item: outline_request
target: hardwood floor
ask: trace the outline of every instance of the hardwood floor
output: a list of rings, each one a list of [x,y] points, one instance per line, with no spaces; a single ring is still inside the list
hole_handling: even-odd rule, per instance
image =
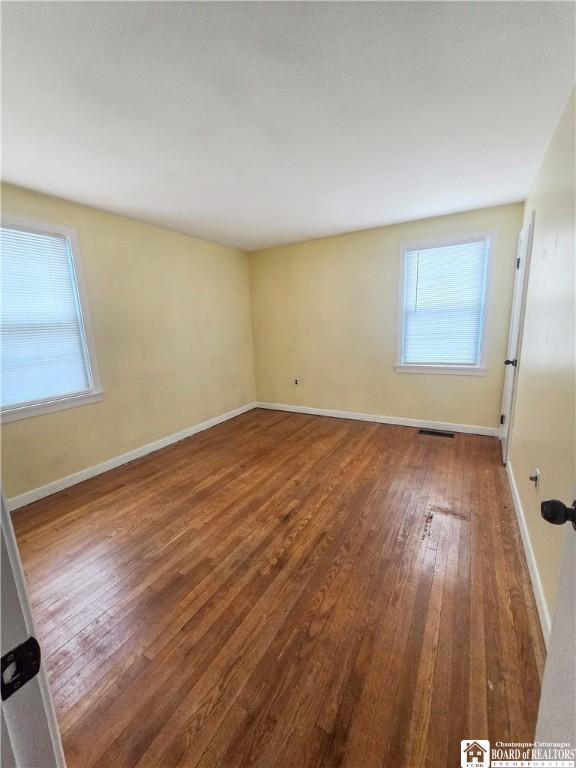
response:
[[[55,700],[69,767],[171,766],[288,768],[336,767],[447,768],[460,765],[460,739],[531,740],[535,723],[544,651],[507,482],[495,438],[459,435],[452,439],[419,435],[415,429],[279,412],[257,410],[16,512],[13,516]]]

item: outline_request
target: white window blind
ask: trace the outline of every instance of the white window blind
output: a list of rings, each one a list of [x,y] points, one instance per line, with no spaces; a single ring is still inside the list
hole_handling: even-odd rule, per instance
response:
[[[480,366],[481,358],[489,239],[465,242],[405,251],[403,311],[402,354],[401,365]]]
[[[61,234],[47,234],[2,226],[1,230],[2,304],[1,316],[2,366],[1,405],[5,409],[91,392],[93,383],[69,239]]]

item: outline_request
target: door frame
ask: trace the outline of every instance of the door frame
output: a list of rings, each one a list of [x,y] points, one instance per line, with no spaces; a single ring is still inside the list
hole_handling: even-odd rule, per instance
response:
[[[16,766],[42,765],[48,768],[66,768],[66,764],[58,725],[44,664],[41,663],[38,674],[2,703],[2,756],[10,764]],[[7,562],[2,564],[2,594],[9,593],[12,599],[3,599],[3,621],[10,622],[11,628],[10,637],[18,636],[17,642],[22,642],[29,637],[37,637],[35,629],[30,600],[14,531],[3,493],[0,488],[2,546]],[[11,649],[2,647],[2,655]],[[7,640],[3,631],[2,640]],[[35,732],[29,733],[30,727]]]
[[[501,442],[503,464],[507,464],[510,451],[510,438],[513,426],[519,367],[521,363],[521,355],[524,323],[526,307],[535,221],[535,212],[533,208],[527,222],[519,233],[516,259],[515,280],[508,339],[506,350],[507,356],[517,361],[513,371],[509,408],[505,408],[506,388],[506,378],[504,379],[502,393],[501,422],[499,430],[499,438]],[[514,335],[516,335],[516,346],[512,348]]]

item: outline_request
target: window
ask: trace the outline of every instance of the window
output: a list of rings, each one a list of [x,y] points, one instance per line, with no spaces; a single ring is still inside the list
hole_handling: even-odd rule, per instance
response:
[[[488,236],[456,242],[430,245],[426,247],[407,247],[403,253],[401,319],[401,333],[399,343],[399,358],[396,370],[402,372],[468,373],[485,374],[483,352],[487,272],[490,243]]]
[[[2,308],[1,313],[1,362],[2,380],[1,395],[2,419],[7,421],[94,401],[102,397],[86,316],[82,309],[73,248],[74,234],[61,229],[45,229],[16,225],[4,221],[0,231]]]

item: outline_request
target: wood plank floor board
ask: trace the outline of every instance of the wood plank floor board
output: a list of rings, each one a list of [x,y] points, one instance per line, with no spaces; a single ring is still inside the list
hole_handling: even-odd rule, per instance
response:
[[[316,638],[319,629],[313,630],[309,622],[315,622],[318,627],[318,614],[323,614],[328,618],[331,614],[325,610],[320,611],[313,606],[311,610],[302,598],[297,608],[288,619],[286,635],[278,634],[268,652],[268,659],[263,660],[243,691],[241,698],[246,700],[248,706],[255,706],[249,702],[259,701],[269,705],[273,700],[281,681],[276,677],[271,681],[265,672],[267,665],[277,658],[285,658],[289,660],[295,655],[292,649],[295,642],[303,639]],[[338,574],[340,582],[349,573],[356,574],[361,563],[371,562],[369,558],[363,557],[361,552],[354,556],[354,551],[358,551],[357,547],[353,548],[348,543],[347,567],[341,567],[332,561],[331,572]],[[315,668],[332,668],[328,658],[324,665],[316,653]],[[300,660],[297,665],[287,666],[288,671],[294,673],[302,666],[302,652],[296,657]],[[311,694],[314,694],[313,675],[308,675],[305,681]],[[293,685],[284,685],[284,693],[288,695],[295,690],[301,690]],[[297,623],[300,632],[290,634],[288,630]],[[260,710],[261,719],[268,720],[267,711]],[[301,699],[310,702],[310,696],[304,691]],[[286,666],[282,665],[283,680],[286,679]],[[298,701],[298,713],[302,713],[302,702]],[[311,583],[307,589],[313,588],[310,594],[314,596],[315,588]],[[271,685],[272,693],[268,694],[266,685]],[[253,730],[252,741],[257,730]],[[284,641],[288,635],[288,644]],[[333,582],[331,588],[336,587]],[[367,543],[364,539],[363,546]],[[299,614],[302,618],[298,619]]]
[[[271,713],[281,706],[286,718],[290,718],[291,707],[300,716],[303,702],[309,707],[316,689],[315,678],[331,669],[330,659],[334,658],[341,630],[340,625],[341,613],[333,611],[337,601],[341,601],[347,584],[356,576],[359,565],[358,559],[363,556],[364,562],[370,562],[368,547],[375,542],[367,537],[361,538],[363,526],[356,529],[356,542],[360,549],[348,540],[347,552],[340,549],[337,559],[332,561],[326,575],[330,580],[328,589],[316,586],[313,581],[308,587],[309,601],[301,600],[289,620],[287,628],[298,627],[298,631],[288,635],[289,643],[281,648],[285,635],[279,634],[276,639],[278,646],[272,645],[264,662],[248,682],[239,699],[252,714],[253,727],[248,732],[241,730],[237,735],[237,740],[249,741],[251,753],[262,754],[262,738],[266,738],[268,726],[275,721]],[[276,656],[282,656],[285,661],[274,678],[262,673]],[[229,748],[229,755],[225,762],[234,762],[234,756],[240,748],[238,743],[233,742]],[[280,751],[268,743],[267,750],[272,753]],[[293,724],[285,731],[294,732]],[[337,622],[338,629],[334,629],[332,622]],[[364,501],[365,512],[369,502]],[[310,721],[315,722],[311,714]]]
[[[330,580],[333,580],[336,575],[341,579],[345,576],[346,568],[337,568],[332,565],[328,573]],[[325,537],[325,543],[329,543],[334,553],[342,552],[342,536],[334,542],[330,542],[330,538]],[[317,622],[322,614],[322,610],[311,610],[311,619]],[[347,528],[354,527],[358,528],[358,521],[353,518],[349,518],[347,524]],[[326,563],[330,563],[331,558],[328,556],[324,558]],[[180,707],[180,712],[184,712],[184,717],[186,717],[186,710]],[[194,691],[192,695],[195,699],[197,696],[197,691]],[[323,590],[321,586],[318,591],[318,594],[322,594]],[[308,563],[313,562],[313,558],[311,559],[308,555]],[[322,497],[331,498],[324,493]],[[315,524],[317,524],[318,520],[315,520]]]
[[[132,557],[125,566],[123,559],[117,559],[118,549],[114,550],[110,558],[114,567],[107,580],[105,574],[102,578],[102,592],[96,592],[93,580],[84,579],[84,583],[78,583],[77,590],[85,593],[90,601],[98,600],[99,604],[110,603],[110,599],[115,593],[119,592],[124,600],[130,596],[126,594],[126,589],[122,582],[127,578],[133,579],[137,588],[142,586],[142,571],[146,572],[146,577],[149,581],[153,577],[149,565],[142,558],[142,549],[151,548],[150,537],[146,538],[142,546],[133,548]],[[210,523],[206,524],[203,533],[194,536],[194,542],[193,547],[199,548],[204,545],[204,539],[211,531],[216,536],[221,537],[221,528],[224,514],[231,514],[235,511],[233,504],[228,504],[230,510],[221,510],[218,516],[213,515],[214,520],[220,527],[213,531]],[[74,593],[68,584],[66,591],[68,600],[73,600],[74,610],[78,613],[82,613],[86,606]],[[159,559],[158,568],[162,570],[173,570],[176,564],[166,558],[154,558]],[[182,548],[182,556],[194,563],[192,547]],[[228,533],[228,538],[242,536],[242,529],[237,527],[232,533]],[[58,615],[58,609],[62,610],[61,601],[56,601],[56,615]],[[43,615],[50,617],[50,612],[43,611]],[[262,514],[266,511],[262,504]],[[257,522],[251,522],[253,528]],[[267,504],[272,500],[269,496]],[[94,565],[90,559],[89,565]],[[35,606],[41,608],[43,604]],[[201,512],[198,517],[202,517]]]
[[[442,768],[459,764],[460,739],[529,740],[534,730],[545,650],[497,440],[460,433],[451,440],[420,435],[416,429],[289,413],[255,410],[17,511],[13,516],[70,768],[378,768]]]
[[[241,579],[233,579],[229,589],[222,589],[224,597],[219,601],[218,610],[221,616],[225,620],[229,620],[232,614],[228,606],[236,596],[240,589],[249,580],[250,574],[249,570],[244,574],[242,574]],[[180,680],[181,676],[177,667],[174,675],[178,689],[177,695],[162,698],[156,702],[152,702],[146,711],[148,719],[148,727],[147,731],[148,737],[152,732],[152,727],[150,707],[154,705],[157,708],[171,706],[172,701],[178,702],[179,698],[183,695],[183,687],[190,684],[189,679]],[[205,632],[211,625],[205,622],[205,627],[200,621],[200,627],[196,627],[195,637],[195,641],[199,642],[203,641]],[[117,725],[124,720],[116,718],[115,722],[110,724],[110,728],[106,729],[103,735],[108,742],[113,731],[109,730],[119,726]],[[176,654],[179,649],[179,645],[186,644],[189,636],[180,634],[176,639],[177,641],[176,647],[172,649]],[[208,651],[212,652],[214,643],[211,637],[206,638]],[[256,558],[254,569],[258,577],[262,563]],[[213,635],[217,635],[219,640],[222,640],[218,625],[213,631]],[[141,695],[145,695],[150,693],[150,682]],[[286,544],[286,534],[280,536],[281,543]],[[214,621],[214,616],[209,612],[207,616],[208,621]],[[199,608],[206,615],[205,605],[201,603]],[[125,740],[119,733],[119,741],[124,744],[126,749]],[[240,567],[245,562],[246,558],[239,558]],[[271,516],[269,520],[278,522],[276,516]],[[170,680],[165,681],[170,691],[171,689]],[[309,563],[312,560],[308,558]],[[199,651],[196,648],[198,656]],[[161,678],[157,679],[162,682]],[[106,715],[110,715],[109,711]]]

